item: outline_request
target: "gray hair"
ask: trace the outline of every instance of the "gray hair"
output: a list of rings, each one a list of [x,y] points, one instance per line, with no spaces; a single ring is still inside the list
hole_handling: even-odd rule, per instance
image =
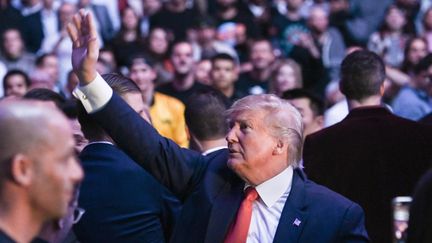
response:
[[[299,161],[301,160],[303,143],[303,124],[301,115],[296,108],[291,105],[288,101],[279,98],[275,95],[271,94],[261,94],[259,95],[253,95],[247,96],[235,102],[232,106],[226,113],[228,120],[239,114],[248,111],[262,111],[266,114],[263,122],[265,123],[270,130],[271,135],[277,138],[288,142],[288,162],[295,168],[299,166]]]

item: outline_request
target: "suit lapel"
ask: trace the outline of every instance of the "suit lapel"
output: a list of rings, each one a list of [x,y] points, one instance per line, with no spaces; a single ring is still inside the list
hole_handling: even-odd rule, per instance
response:
[[[304,201],[305,193],[304,175],[298,168],[294,172],[292,187],[282,212],[277,229],[275,236],[274,241],[276,243],[298,242],[300,236],[307,219],[308,214],[305,210],[306,206]]]
[[[235,176],[236,178],[232,180],[227,180],[223,187],[220,191],[216,196],[214,200],[207,228],[207,232],[205,242],[223,242],[224,239],[229,227],[235,216],[241,203],[243,194],[242,191],[245,183]]]

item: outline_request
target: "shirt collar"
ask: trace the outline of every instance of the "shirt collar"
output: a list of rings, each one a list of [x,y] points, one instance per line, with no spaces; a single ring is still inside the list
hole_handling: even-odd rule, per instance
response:
[[[215,147],[207,150],[203,152],[202,151],[202,155],[206,156],[207,155],[218,150],[222,149],[226,149],[228,147],[226,146],[217,146],[219,147]]]
[[[95,142],[90,142],[84,147],[86,147],[93,144],[102,144],[115,145],[111,142],[107,141],[93,141]]]
[[[282,197],[284,193],[289,192],[291,189],[293,174],[293,167],[289,166],[279,174],[255,187],[261,199],[268,208],[272,207],[276,203],[278,199]],[[250,185],[246,185],[245,188],[249,186]]]

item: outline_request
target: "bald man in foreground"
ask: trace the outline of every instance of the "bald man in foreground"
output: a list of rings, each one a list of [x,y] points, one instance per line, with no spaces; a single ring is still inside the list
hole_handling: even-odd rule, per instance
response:
[[[0,135],[2,139],[0,143],[0,242],[30,242],[38,233],[44,223],[50,220],[62,218],[67,212],[68,205],[72,198],[75,187],[81,180],[83,176],[83,172],[75,157],[74,146],[74,141],[71,128],[66,118],[56,109],[39,102],[19,101],[0,102]]]

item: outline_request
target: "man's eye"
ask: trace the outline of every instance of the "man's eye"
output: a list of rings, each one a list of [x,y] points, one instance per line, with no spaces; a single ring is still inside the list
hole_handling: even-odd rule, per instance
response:
[[[247,124],[240,124],[240,129],[242,129],[242,130],[250,128],[251,127]]]

